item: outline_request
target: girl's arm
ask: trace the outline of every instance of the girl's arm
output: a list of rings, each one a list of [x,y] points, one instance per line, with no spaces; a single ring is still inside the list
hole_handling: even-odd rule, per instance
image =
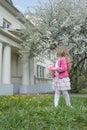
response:
[[[59,64],[57,70],[59,73],[66,71],[68,69],[67,65],[67,61],[66,61],[65,57],[64,57],[60,59]]]
[[[55,62],[53,66],[52,66],[50,71],[53,72],[54,72],[58,69],[55,68]]]

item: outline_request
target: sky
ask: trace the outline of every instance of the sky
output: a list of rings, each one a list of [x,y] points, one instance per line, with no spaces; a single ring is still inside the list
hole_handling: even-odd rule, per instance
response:
[[[13,3],[16,8],[23,13],[26,13],[29,9],[30,7],[30,11],[34,12],[32,11],[34,11],[33,7],[36,7],[38,4],[38,0],[12,0]],[[46,0],[40,0],[43,1],[48,1]]]

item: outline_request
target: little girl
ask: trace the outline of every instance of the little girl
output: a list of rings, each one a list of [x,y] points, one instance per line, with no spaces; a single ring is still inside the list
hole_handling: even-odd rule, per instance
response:
[[[50,71],[52,72],[53,82],[53,86],[55,91],[54,100],[54,105],[56,108],[59,104],[59,99],[61,91],[65,99],[66,103],[66,105],[72,108],[70,101],[70,96],[69,98],[68,90],[72,89],[71,88],[71,86],[69,76],[69,71],[71,67],[72,64],[70,54],[69,56],[68,50],[64,47],[60,46],[62,47],[58,47],[57,54],[58,59],[55,64],[55,67],[51,67]]]

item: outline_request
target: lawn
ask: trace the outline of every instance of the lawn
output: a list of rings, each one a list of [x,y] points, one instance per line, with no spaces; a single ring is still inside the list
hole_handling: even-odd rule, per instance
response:
[[[71,101],[74,107],[74,109],[71,109],[66,106],[63,97],[61,96],[60,100],[60,104],[58,108],[54,108],[53,103],[54,98],[53,95],[48,94],[44,95],[39,94],[37,95],[33,95],[9,96],[0,96],[0,130],[87,130],[87,98],[73,97],[71,97]]]

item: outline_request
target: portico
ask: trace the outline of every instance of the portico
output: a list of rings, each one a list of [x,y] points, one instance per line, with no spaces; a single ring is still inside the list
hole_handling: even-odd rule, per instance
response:
[[[22,66],[21,62],[18,61],[18,57],[19,57],[18,53],[19,47],[20,49],[20,44],[21,40],[16,36],[9,32],[9,31],[4,29],[0,27],[0,95],[13,95],[14,91],[14,85],[17,84],[22,84]],[[21,71],[21,75],[20,73]]]
[[[14,92],[13,91],[14,84],[18,84],[22,86],[19,88],[20,93],[27,93],[27,90],[26,85],[29,85],[29,61],[27,62],[25,62],[21,64],[16,61],[18,60],[15,60],[15,58],[11,56],[13,55],[17,58],[16,59],[18,59],[18,55],[14,53],[13,52],[12,46],[3,44],[3,42],[0,42],[0,95],[13,95]],[[21,69],[21,75],[18,68],[20,67]],[[15,64],[15,65],[12,64],[16,63]],[[12,70],[11,68],[12,66]]]
[[[31,60],[27,58],[23,61],[23,58],[21,62],[21,60],[18,53],[18,49],[20,48],[20,45],[16,43],[20,43],[22,41],[19,41],[19,40],[15,38],[15,41],[11,40],[10,38],[4,37],[4,39],[2,39],[3,37],[4,36],[0,35],[0,42],[1,40],[0,45],[0,95],[13,95],[14,93],[15,85],[17,90],[18,89],[20,90],[18,90],[19,92],[17,93],[26,93],[24,94],[28,93],[28,86],[34,84],[34,66],[33,62],[34,63],[33,59]],[[30,71],[31,70],[33,71]]]

